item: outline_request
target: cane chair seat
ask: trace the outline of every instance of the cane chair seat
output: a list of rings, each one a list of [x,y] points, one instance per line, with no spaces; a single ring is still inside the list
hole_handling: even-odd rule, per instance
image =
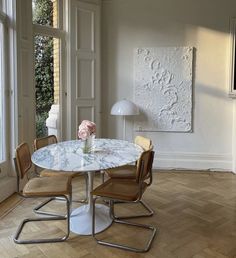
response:
[[[49,170],[45,169],[46,170],[42,170],[40,173],[40,176],[43,177],[47,177],[60,176],[64,176],[71,177],[71,179],[77,177],[77,176],[81,176],[81,173],[69,172],[61,171],[57,171]]]
[[[136,167],[135,165],[124,165],[119,167],[106,170],[106,172],[110,178],[123,179],[135,179]]]
[[[62,176],[59,176],[55,178],[51,177],[47,177],[33,178],[29,181],[28,181],[23,190],[23,194],[25,197],[36,196],[40,197],[41,196],[57,196],[64,195],[68,194],[71,186],[71,182],[70,178]]]
[[[128,201],[136,201],[138,198],[140,193],[139,189],[139,185],[135,182],[136,181],[130,180],[109,179],[102,184],[102,185],[97,187],[93,192],[94,195],[111,198],[114,199]],[[143,192],[147,189],[147,185],[144,181],[142,187]]]

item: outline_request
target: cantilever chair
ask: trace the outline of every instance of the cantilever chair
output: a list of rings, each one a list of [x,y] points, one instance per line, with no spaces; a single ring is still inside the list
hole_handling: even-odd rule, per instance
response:
[[[86,184],[86,195],[85,199],[81,200],[73,200],[72,202],[84,203],[87,202],[87,196],[88,192],[87,189],[87,175],[85,172],[84,174],[82,173],[68,172],[48,170],[45,169],[40,172],[40,177],[46,177],[63,176],[61,175],[69,177],[71,180],[76,177],[81,175],[85,176]],[[54,135],[50,135],[45,137],[40,138],[36,138],[34,141],[34,150],[37,150],[48,145],[57,143],[57,137]],[[40,204],[34,208],[34,212],[38,214],[41,214],[53,216],[56,216],[59,215],[52,212],[48,212],[40,210],[42,208],[49,203],[54,200],[64,200],[63,198],[53,197],[49,199]]]
[[[137,161],[135,165],[127,165],[119,167],[106,170],[105,172],[108,177],[114,179],[120,179],[120,180],[124,179],[135,180],[136,178],[136,174],[138,162]],[[147,213],[135,215],[127,216],[122,216],[116,217],[118,216],[114,215],[116,219],[126,219],[130,218],[147,217],[151,216],[155,213],[154,212],[144,201],[140,199],[139,202],[145,209]],[[153,148],[152,141],[149,139],[145,137],[141,136],[136,136],[135,140],[135,144],[139,145],[145,151],[152,150]],[[152,183],[152,173],[150,173],[148,178],[144,180],[148,181],[147,186],[150,186]],[[149,168],[152,169],[152,167]]]
[[[145,181],[146,178],[151,177],[152,170],[150,168],[152,165],[154,152],[150,150],[143,152],[138,162],[137,167],[136,176],[135,180],[110,178],[92,191],[92,194],[96,196],[93,201],[93,213],[92,234],[98,244],[114,247],[131,251],[138,252],[146,252],[150,249],[151,245],[156,233],[156,228],[149,225],[139,224],[128,221],[121,220],[114,217],[114,201],[131,202],[136,202],[140,201],[145,190],[147,189],[148,185]],[[98,197],[102,197],[104,199],[109,201],[111,219],[112,217],[113,222],[147,229],[151,231],[152,233],[145,247],[143,248],[132,247],[125,245],[120,244],[106,241],[98,239],[95,235],[95,203]]]
[[[21,143],[16,149],[16,157],[14,158],[15,166],[17,174],[17,191],[22,197],[27,198],[58,197],[63,198],[66,202],[67,216],[42,217],[36,218],[30,218],[24,219],[18,228],[16,233],[14,237],[14,242],[20,244],[43,243],[60,242],[64,241],[69,237],[70,229],[70,208],[72,196],[71,178],[63,176],[53,177],[36,177],[28,179],[32,166],[31,157],[29,147],[27,143]],[[60,221],[65,219],[67,222],[67,230],[63,237],[49,238],[42,238],[26,240],[19,240],[22,231],[25,225],[30,222],[45,221]],[[24,181],[27,176],[28,181],[23,188],[23,190],[20,189],[21,182],[25,182]]]

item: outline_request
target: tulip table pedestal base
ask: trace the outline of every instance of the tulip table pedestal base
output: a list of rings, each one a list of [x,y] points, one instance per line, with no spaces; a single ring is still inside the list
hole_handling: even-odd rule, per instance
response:
[[[86,204],[76,209],[71,213],[70,220],[70,230],[75,233],[81,235],[91,235],[92,233],[92,203],[93,197],[90,193],[93,189],[93,180],[95,172],[88,172],[88,190],[89,192],[88,197],[89,197],[87,206]],[[95,233],[98,233],[104,230],[111,225],[112,221],[109,214],[109,207],[103,204],[96,204],[95,209]]]

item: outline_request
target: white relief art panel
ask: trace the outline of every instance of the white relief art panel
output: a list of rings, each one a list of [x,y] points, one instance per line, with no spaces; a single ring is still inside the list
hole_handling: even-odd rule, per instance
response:
[[[193,47],[156,47],[154,48],[141,48],[135,49],[135,78],[134,93],[135,103],[140,107],[140,115],[135,118],[135,130],[140,131],[157,131],[190,132],[192,131],[192,77]]]

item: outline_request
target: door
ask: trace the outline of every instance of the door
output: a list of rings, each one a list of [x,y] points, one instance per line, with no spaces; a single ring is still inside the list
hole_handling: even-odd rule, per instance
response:
[[[70,37],[69,48],[70,52],[69,57],[69,73],[68,102],[69,115],[68,118],[68,137],[74,140],[77,136],[77,129],[82,120],[86,119],[95,122],[97,127],[97,131],[96,134],[99,135],[100,125],[100,34],[100,6],[73,0],[70,7],[69,30]]]

